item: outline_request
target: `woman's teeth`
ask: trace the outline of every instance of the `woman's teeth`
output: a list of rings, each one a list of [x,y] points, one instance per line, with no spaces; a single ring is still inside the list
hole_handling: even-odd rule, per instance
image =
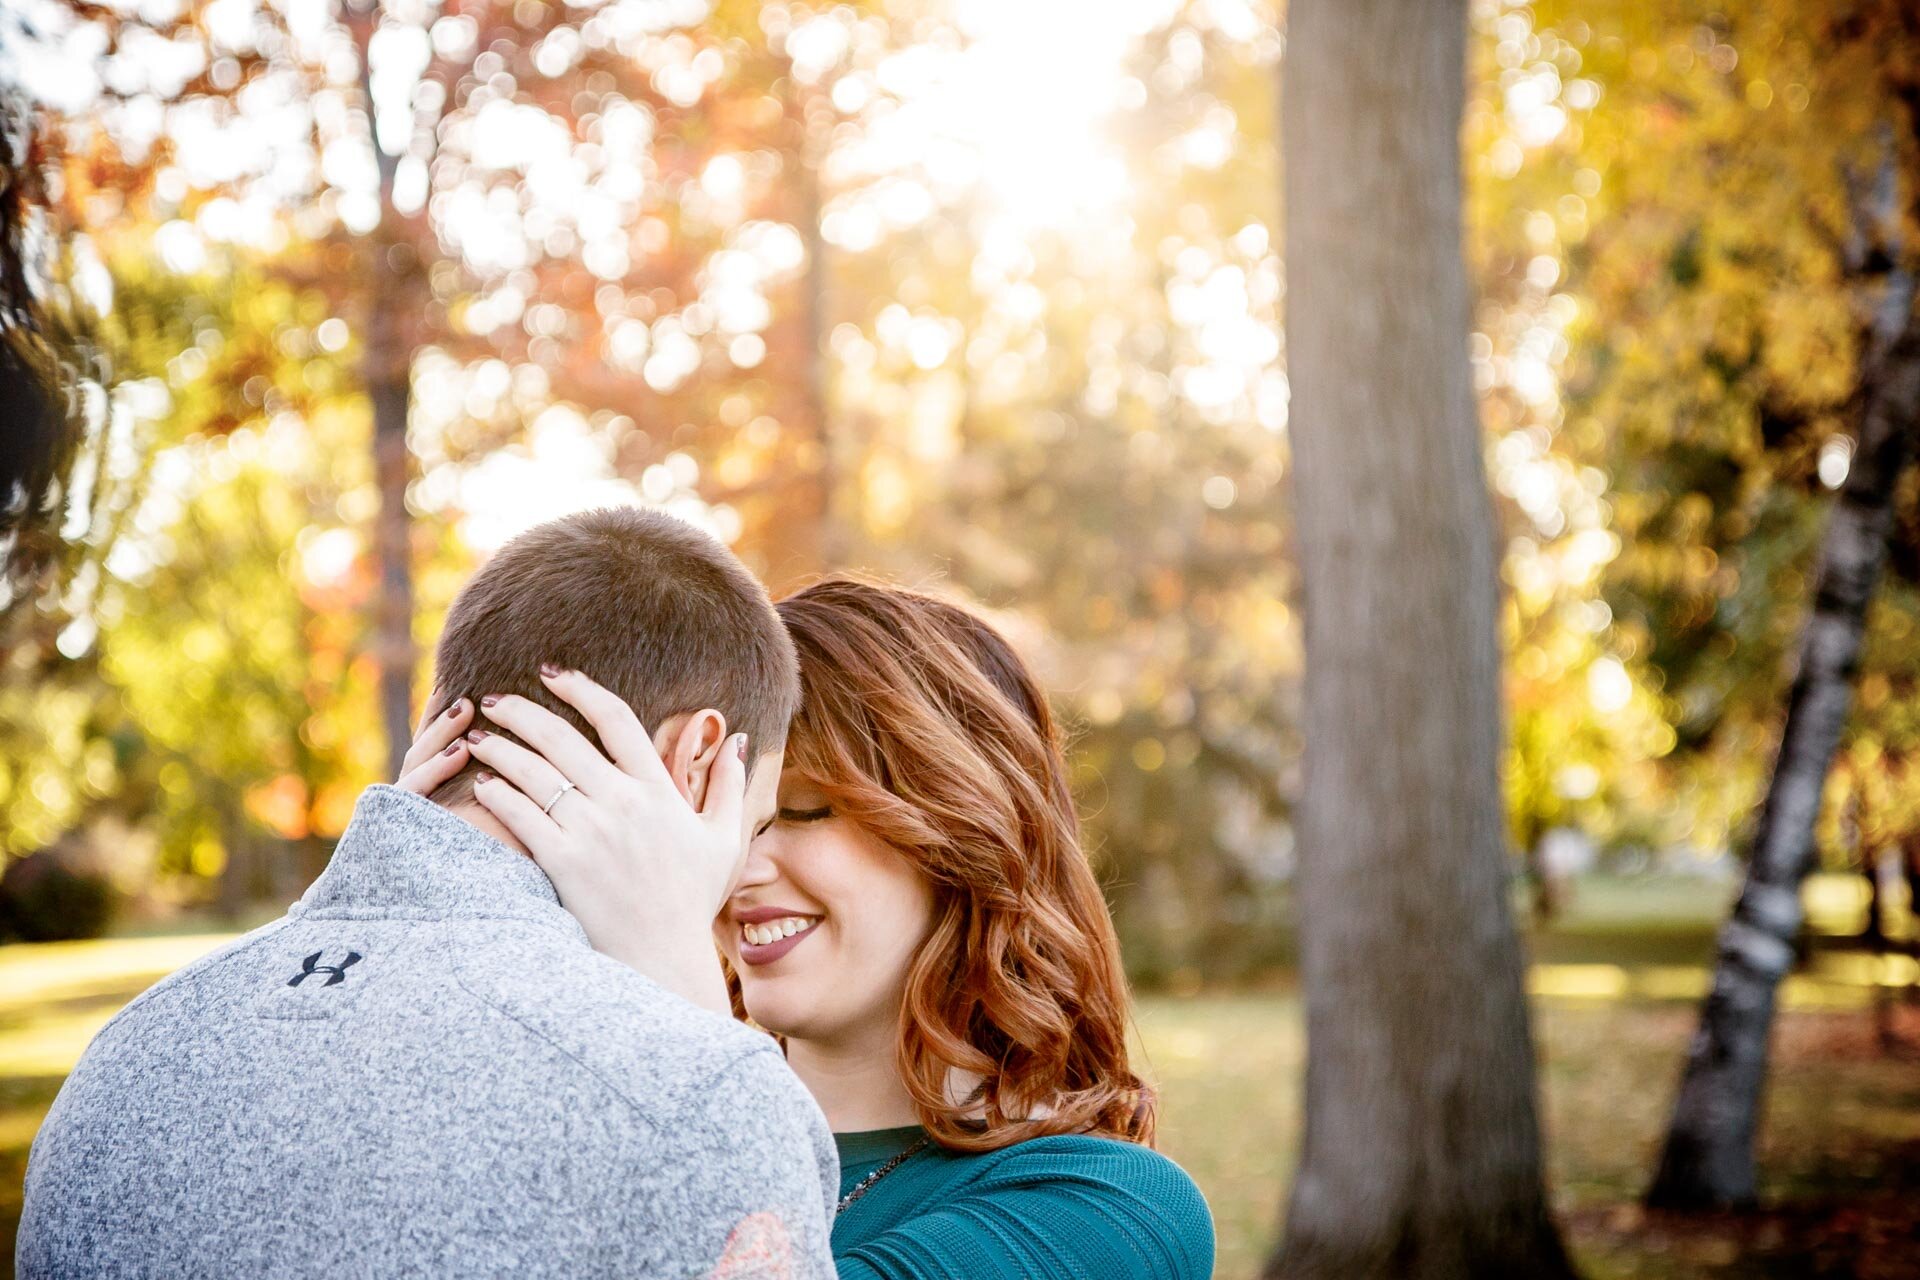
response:
[[[817,919],[802,917],[789,917],[758,924],[743,924],[741,928],[743,941],[752,945],[766,945],[804,931],[816,923]]]

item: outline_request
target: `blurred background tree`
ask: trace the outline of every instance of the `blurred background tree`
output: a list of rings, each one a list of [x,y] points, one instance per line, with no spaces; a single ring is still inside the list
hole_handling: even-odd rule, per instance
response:
[[[40,83],[102,156],[142,167],[140,181],[72,176],[76,244],[97,257],[115,236],[196,296],[208,273],[244,273],[247,311],[207,321],[207,332],[259,325],[248,362],[183,352],[141,449],[195,448],[193,469],[254,470],[253,456],[308,452],[326,480],[301,482],[298,501],[185,484],[180,465],[145,522],[214,532],[243,500],[288,513],[292,528],[194,560],[172,539],[125,589],[156,606],[94,620],[77,665],[103,663],[164,701],[214,687],[241,699],[263,673],[282,707],[262,739],[196,743],[198,818],[146,812],[185,893],[249,841],[323,840],[339,828],[322,779],[264,741],[306,745],[289,710],[304,692],[318,721],[358,725],[348,777],[372,781],[361,689],[302,676],[298,645],[258,657],[248,681],[203,652],[204,680],[177,681],[133,620],[189,627],[189,595],[161,610],[168,562],[202,599],[289,600],[308,565],[338,577],[307,625],[350,652],[354,679],[394,667],[378,627],[406,586],[384,571],[381,513],[399,510],[391,465],[368,480],[352,451],[371,450],[395,351],[408,355],[416,632],[427,637],[465,567],[514,531],[583,499],[664,501],[728,537],[777,587],[832,561],[939,579],[1017,614],[1084,734],[1083,779],[1143,973],[1252,967],[1287,863],[1288,686],[1298,662],[1280,526],[1258,503],[1282,477],[1270,128],[1277,33],[1259,11],[1137,9],[1050,92],[1069,115],[1038,136],[1020,111],[978,120],[981,77],[1030,60],[1027,20],[987,11],[962,46],[940,6],[655,8],[462,5],[381,11],[192,4],[121,12],[39,5],[27,38],[66,44],[71,81]],[[306,796],[308,836],[247,797],[267,785]],[[77,806],[54,805],[59,819],[14,828],[22,852],[80,820]],[[1083,172],[1053,173],[1061,149],[1089,130],[1100,141]],[[285,590],[246,577],[248,564],[280,565]],[[204,388],[205,410],[175,403],[183,377]],[[182,749],[123,738],[120,754]],[[404,333],[369,329],[386,312],[405,317]],[[1240,121],[1270,145],[1240,147]],[[146,771],[180,783],[156,753]],[[910,128],[934,145],[901,148]]]
[[[1598,103],[1559,177],[1594,202],[1573,207],[1580,252],[1568,256],[1572,282],[1589,300],[1563,448],[1612,474],[1613,523],[1624,549],[1608,568],[1606,598],[1617,644],[1664,699],[1675,742],[1672,776],[1701,799],[1678,813],[1716,845],[1732,838],[1752,849],[1746,888],[1721,938],[1721,962],[1652,1197],[1665,1206],[1745,1204],[1756,1194],[1752,1152],[1776,985],[1796,959],[1802,878],[1814,867],[1816,830],[1836,745],[1853,761],[1908,749],[1891,692],[1911,686],[1903,638],[1912,631],[1915,485],[1908,469],[1920,371],[1912,362],[1915,161],[1916,24],[1908,6],[1839,0],[1832,4],[1746,7],[1536,6],[1536,15],[1591,47],[1582,67]],[[1860,858],[1858,822],[1847,838],[1830,818],[1826,841],[1840,862]],[[1873,806],[1877,841],[1899,840],[1894,807]],[[1849,716],[1853,679],[1863,672],[1869,715]],[[1872,609],[1881,564],[1891,553],[1896,580]],[[1776,760],[1763,810],[1752,810],[1768,759]],[[1792,682],[1791,703],[1778,753],[1770,749]]]
[[[67,661],[77,629],[89,627],[105,556],[113,545],[144,465],[119,385],[120,325],[110,314],[111,283],[96,256],[74,238],[77,214],[63,172],[100,159],[69,151],[62,123],[12,84],[0,80],[0,403],[7,417],[0,439],[0,739],[0,807],[29,840],[58,833],[77,811],[76,794],[101,795],[112,785],[99,727],[97,690],[87,673]],[[115,888],[99,869],[52,849],[30,864],[15,864],[8,840],[0,851],[0,939],[99,931],[110,919]]]
[[[408,449],[410,431],[432,460],[479,457],[526,433],[541,410],[563,402],[617,470],[637,473],[681,444],[715,445],[715,429],[745,425],[770,389],[750,377],[734,423],[716,421],[712,378],[689,387],[693,374],[752,371],[780,344],[800,385],[781,388],[786,441],[812,441],[780,490],[786,577],[822,568],[823,458],[817,305],[784,308],[789,334],[771,334],[767,290],[803,277],[812,222],[793,221],[819,204],[806,158],[826,120],[818,85],[833,68],[832,43],[799,69],[774,41],[788,29],[784,9],[755,5],[574,7],[527,3],[335,3],[324,5],[191,3],[120,9],[87,4],[35,6],[27,36],[82,52],[64,106],[84,113],[93,146],[153,166],[151,189],[106,184],[86,198],[153,222],[170,267],[195,270],[213,240],[248,246],[262,263],[327,296],[335,346],[358,334],[357,390],[366,400],[378,502],[363,530],[377,571],[373,636],[390,773],[411,735],[416,654],[413,565],[433,539],[411,532],[420,469]],[[731,538],[742,530],[725,509],[713,517]],[[425,421],[414,410],[425,390],[435,403]],[[509,368],[515,396],[497,384]]]
[[[1404,6],[1388,0],[1293,0],[1283,104],[1295,482],[1299,556],[1307,607],[1299,899],[1308,1031],[1303,1140],[1281,1243],[1262,1274],[1275,1279],[1573,1275],[1546,1196],[1523,962],[1507,903],[1508,843],[1497,775],[1502,738],[1493,522],[1467,348],[1468,282],[1462,252],[1463,189],[1458,131],[1465,100],[1466,4]]]

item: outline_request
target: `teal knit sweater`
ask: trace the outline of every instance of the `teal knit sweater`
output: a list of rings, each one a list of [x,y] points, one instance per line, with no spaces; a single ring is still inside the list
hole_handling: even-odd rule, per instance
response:
[[[1137,1144],[1097,1137],[1063,1136],[1034,1139],[988,1153],[955,1153],[928,1145],[876,1182],[837,1219],[831,1236],[839,1280],[1209,1280],[1214,1260],[1213,1226],[1206,1202],[1189,1176],[1168,1158]],[[923,1135],[921,1127],[837,1134],[843,1196],[874,1169]]]

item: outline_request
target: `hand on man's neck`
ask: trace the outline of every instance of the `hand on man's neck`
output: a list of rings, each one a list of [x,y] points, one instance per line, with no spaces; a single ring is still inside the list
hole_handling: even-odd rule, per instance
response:
[[[469,794],[466,798],[442,806],[446,811],[508,847],[531,858],[531,853],[492,812]],[[679,742],[681,732],[691,718],[688,713],[678,713],[662,723],[654,734],[654,748],[664,761],[672,760],[676,747],[686,746]],[[704,767],[696,773],[685,769],[675,777],[676,785],[690,806],[699,811],[704,804],[708,776]],[[709,742],[718,741],[718,735],[724,732],[724,721],[716,721],[718,726]],[[777,764],[773,771],[776,779],[779,771]]]
[[[663,988],[731,1021],[733,1014],[724,976],[706,924],[702,923],[693,928],[693,938],[686,944],[671,938],[635,935],[627,940],[628,949],[617,954],[604,946],[595,948],[629,966]],[[488,810],[476,800],[470,799],[443,807],[447,812],[531,860],[531,852]]]

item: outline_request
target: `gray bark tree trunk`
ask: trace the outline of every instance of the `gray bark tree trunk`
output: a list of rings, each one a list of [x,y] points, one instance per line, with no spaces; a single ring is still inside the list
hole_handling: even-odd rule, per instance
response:
[[[1495,539],[1468,363],[1469,299],[1461,248],[1460,128],[1466,51],[1465,0],[1293,0],[1282,77],[1289,379],[1306,644],[1304,784],[1299,812],[1299,915],[1308,1029],[1304,1140],[1282,1242],[1264,1274],[1273,1278],[1559,1277],[1572,1274],[1545,1199],[1523,960],[1507,903],[1509,855],[1498,773],[1501,732]]]
[[[1851,465],[1822,538],[1812,614],[1805,627],[1779,752],[1753,840],[1744,888],[1718,938],[1715,979],[1701,1010],[1662,1155],[1646,1200],[1653,1207],[1686,1210],[1751,1206],[1758,1197],[1754,1147],[1778,984],[1792,964],[1803,913],[1799,889],[1814,860],[1813,834],[1825,782],[1851,703],[1866,613],[1886,558],[1896,485],[1910,457],[1920,410],[1920,315],[1914,311],[1914,276],[1905,268],[1890,273],[1862,370],[1861,418]]]

